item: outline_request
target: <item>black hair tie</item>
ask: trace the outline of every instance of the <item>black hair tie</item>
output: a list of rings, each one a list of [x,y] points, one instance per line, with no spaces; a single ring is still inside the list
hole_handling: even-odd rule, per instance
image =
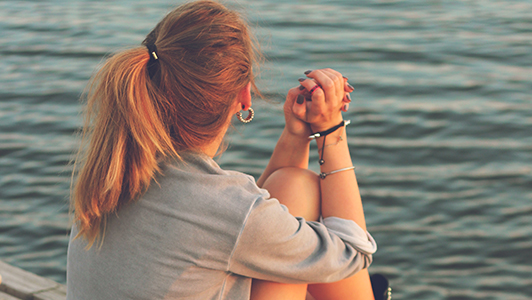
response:
[[[150,60],[148,62],[147,67],[149,74],[150,78],[154,78],[153,77],[156,71],[155,65],[159,62],[159,58],[157,52],[157,48],[155,44],[147,44],[146,46],[148,50],[150,56]]]
[[[146,46],[150,55],[150,60],[158,60],[157,49],[156,45],[154,44],[148,44]]]

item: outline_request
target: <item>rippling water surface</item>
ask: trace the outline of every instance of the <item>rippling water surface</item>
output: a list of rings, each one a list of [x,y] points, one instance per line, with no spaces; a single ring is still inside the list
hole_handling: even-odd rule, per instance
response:
[[[326,67],[336,68],[348,77],[356,88],[350,110],[345,117],[353,121],[348,130],[350,148],[361,188],[369,228],[380,245],[371,271],[385,273],[391,278],[396,299],[531,299],[532,292],[532,97],[532,3],[528,1],[341,1],[250,1],[240,1],[256,30],[268,59],[262,69],[260,86],[267,96],[267,101],[254,100],[257,118],[246,126],[237,125],[229,137],[232,145],[219,161],[223,168],[240,170],[258,177],[266,163],[283,126],[281,103],[286,92],[307,69]],[[74,133],[81,123],[78,98],[88,79],[106,54],[140,44],[146,34],[175,2],[160,1],[18,1],[0,1],[0,225],[0,259],[41,275],[64,283],[68,232],[69,161],[78,144]],[[317,154],[313,150],[312,169],[317,170]]]

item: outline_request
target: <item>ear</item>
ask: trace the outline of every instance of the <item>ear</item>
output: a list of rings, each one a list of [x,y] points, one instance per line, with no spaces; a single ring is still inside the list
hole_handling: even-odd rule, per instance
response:
[[[251,107],[252,104],[251,99],[251,83],[249,82],[246,86],[239,91],[236,101],[238,105],[237,106],[238,111],[242,110],[246,110]]]

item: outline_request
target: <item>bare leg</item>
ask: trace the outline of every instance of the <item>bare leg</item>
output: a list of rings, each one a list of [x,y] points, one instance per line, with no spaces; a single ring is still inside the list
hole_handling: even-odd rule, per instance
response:
[[[287,207],[292,215],[302,217],[308,220],[314,221],[318,219],[320,214],[320,194],[318,178],[314,172],[305,169],[295,168],[284,168],[276,171],[267,178],[263,187],[269,191],[272,198],[276,198]],[[254,279],[251,292],[251,300],[301,300],[305,299],[307,292],[307,284],[284,284]]]
[[[363,269],[351,277],[335,282],[323,284],[315,284],[309,285],[308,290],[317,300],[335,300],[339,299],[360,300],[374,300],[369,274],[367,269]]]
[[[280,300],[304,300],[308,290],[316,300],[327,300],[331,299],[338,300],[348,299],[361,300],[373,300],[373,294],[367,270],[362,270],[351,277],[337,282],[324,284],[312,284],[307,286],[306,284],[285,284],[258,280],[254,279],[251,292],[251,300],[269,300],[273,299]],[[288,207],[290,213],[295,216],[299,216],[311,221],[315,221],[319,219],[321,210],[320,203],[321,201],[319,179],[317,175],[310,170],[290,167],[277,170],[266,179],[263,187],[269,191],[272,197],[278,199],[281,203]],[[311,299],[310,295],[307,299]]]

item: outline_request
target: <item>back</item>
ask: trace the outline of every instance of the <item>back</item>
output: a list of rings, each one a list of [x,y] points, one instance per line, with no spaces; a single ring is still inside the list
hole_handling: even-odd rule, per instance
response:
[[[103,245],[100,249],[96,243],[89,251],[85,250],[86,242],[81,238],[70,241],[67,268],[67,299],[229,299],[248,298],[251,279],[228,272],[228,261],[251,208],[257,198],[267,196],[266,192],[257,188],[252,178],[240,173],[222,171],[213,160],[202,154],[184,154],[185,163],[177,162],[164,165],[162,169],[164,176],[160,176],[139,201],[127,205],[108,218]],[[71,237],[78,233],[75,225]]]

